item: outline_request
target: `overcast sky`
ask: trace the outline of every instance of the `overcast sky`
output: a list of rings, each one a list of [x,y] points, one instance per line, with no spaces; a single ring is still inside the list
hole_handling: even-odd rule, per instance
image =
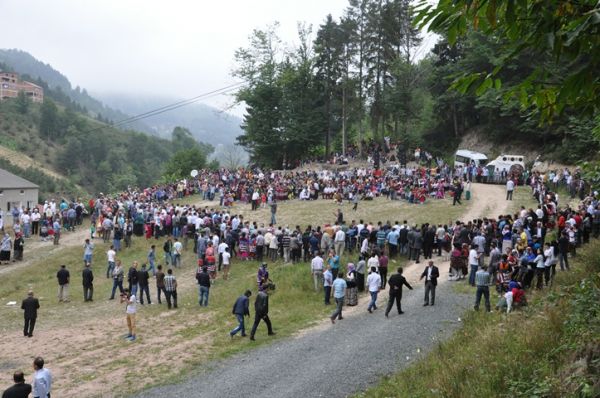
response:
[[[297,22],[313,24],[313,34],[329,12],[338,20],[349,0],[162,0],[0,0],[0,48],[16,48],[27,51],[42,61],[48,63],[68,77],[74,87],[78,85],[93,93],[114,92],[167,95],[178,98],[188,98],[231,84],[235,80],[230,76],[235,49],[248,45],[248,35],[256,28],[262,28],[275,21],[280,22],[280,35],[284,42],[294,42],[297,35]],[[211,99],[210,104],[222,107],[232,100],[225,98]]]

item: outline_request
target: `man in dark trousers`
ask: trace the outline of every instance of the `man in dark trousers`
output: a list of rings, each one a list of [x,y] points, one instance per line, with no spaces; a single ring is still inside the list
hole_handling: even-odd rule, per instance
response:
[[[246,336],[245,329],[244,316],[249,316],[249,298],[252,294],[250,290],[246,290],[244,294],[237,299],[233,307],[232,312],[236,317],[239,325],[228,333],[232,339],[234,335],[241,331],[241,336],[244,337]]]
[[[89,302],[93,301],[93,273],[89,262],[87,262],[82,272],[82,279],[84,298],[84,302]]]
[[[144,263],[141,268],[141,270],[137,271],[137,276],[139,288],[138,297],[142,305],[144,305],[144,291],[146,294],[148,304],[152,304],[151,302],[149,290],[149,273],[146,268],[146,264]]]
[[[13,379],[15,384],[4,391],[1,398],[28,398],[30,393],[32,392],[32,385],[25,383],[24,375],[22,371],[16,371],[13,376]]]
[[[425,291],[424,306],[433,305],[435,304],[435,292],[437,284],[437,279],[439,276],[439,269],[434,265],[433,261],[430,260],[427,266],[421,275],[420,279],[425,278]]]
[[[411,290],[413,290],[412,286],[408,283],[403,275],[403,268],[399,267],[396,274],[393,275],[389,278],[388,283],[390,287],[389,294],[388,304],[385,313],[385,317],[387,318],[389,313],[391,310],[395,300],[397,305],[398,314],[403,314],[401,304],[403,284]]]
[[[128,288],[132,295],[135,295],[137,298],[138,282],[138,271],[137,267],[138,263],[137,261],[134,261],[132,265],[128,271],[128,275],[127,279],[128,283]]]
[[[255,318],[253,326],[251,330],[250,336],[250,340],[255,340],[254,337],[257,328],[262,318],[266,324],[268,329],[268,336],[275,335],[272,329],[272,325],[268,316],[268,303],[269,297],[267,291],[269,290],[267,289],[258,292],[255,302]]]
[[[24,311],[24,336],[28,337],[32,337],[33,331],[35,326],[37,315],[37,311],[40,307],[38,298],[34,298],[34,295],[32,291],[28,291],[28,297],[22,301],[21,309],[25,310]]]

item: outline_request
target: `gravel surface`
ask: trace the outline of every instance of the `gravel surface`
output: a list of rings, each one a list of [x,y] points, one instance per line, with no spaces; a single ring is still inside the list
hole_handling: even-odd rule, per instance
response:
[[[395,372],[419,358],[460,325],[459,317],[471,304],[474,297],[452,293],[452,283],[445,282],[437,287],[435,307],[423,307],[423,288],[421,283],[412,291],[404,289],[403,308],[406,314],[398,315],[393,308],[388,320],[384,316],[387,290],[380,293],[378,310],[371,314],[367,313],[367,298],[361,298],[359,304],[361,311],[325,328],[319,328],[294,338],[286,338],[264,347],[208,364],[207,371],[193,375],[184,383],[155,388],[141,393],[136,397],[232,397],[236,396],[253,397],[345,397],[361,391],[376,383],[382,376]],[[257,333],[266,333],[266,328],[262,323]],[[276,319],[273,330],[277,330]],[[278,305],[275,300],[271,305]]]

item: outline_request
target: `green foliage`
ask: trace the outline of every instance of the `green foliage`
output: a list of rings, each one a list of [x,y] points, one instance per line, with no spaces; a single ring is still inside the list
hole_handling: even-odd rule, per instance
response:
[[[46,138],[49,143],[51,140],[59,137],[59,124],[58,109],[55,103],[51,99],[46,99],[42,105],[41,110],[41,116],[39,124],[39,130],[40,136]]]
[[[206,167],[206,156],[200,148],[196,147],[193,147],[189,149],[183,149],[175,153],[171,159],[165,164],[165,168],[164,175],[172,181],[174,180],[188,178],[192,170]]]
[[[460,37],[466,35],[472,28],[488,36],[496,38],[501,42],[504,56],[502,60],[495,68],[463,73],[454,86],[463,93],[473,89],[478,95],[492,88],[499,89],[503,82],[499,75],[514,58],[526,53],[532,59],[539,57],[549,58],[569,66],[558,74],[556,69],[535,65],[505,96],[518,98],[523,108],[534,107],[542,121],[548,121],[572,107],[590,115],[600,108],[600,82],[597,77],[600,66],[600,4],[595,0],[549,2],[541,0],[529,1],[508,0],[504,1],[489,0],[479,1],[459,0],[441,0],[435,5],[425,0],[420,0],[417,21],[419,26],[446,36],[451,44],[455,44]]]
[[[20,91],[18,94],[17,98],[15,103],[17,108],[17,111],[22,114],[27,114],[29,107],[31,101],[29,99],[26,95],[24,91]]]

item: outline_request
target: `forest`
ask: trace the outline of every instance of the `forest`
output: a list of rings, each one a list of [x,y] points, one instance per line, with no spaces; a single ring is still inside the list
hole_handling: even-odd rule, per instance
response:
[[[459,11],[451,10],[453,2],[439,1],[433,32],[438,34],[437,41],[429,53],[423,55],[421,31],[433,17],[432,5],[425,1],[417,4],[408,0],[350,0],[347,9],[338,21],[328,14],[314,33],[311,26],[299,24],[297,45],[282,43],[277,33],[278,23],[251,32],[247,46],[236,51],[233,75],[246,81],[247,85],[237,92],[237,100],[246,106],[242,134],[237,141],[249,152],[253,163],[278,168],[295,164],[298,160],[315,157],[326,158],[349,143],[360,143],[367,139],[383,142],[384,137],[403,142],[405,147],[423,146],[438,156],[454,151],[464,135],[474,132],[493,143],[511,143],[514,148],[537,149],[545,158],[569,164],[596,159],[600,146],[599,136],[591,133],[600,126],[596,107],[570,99],[564,90],[559,98],[552,87],[563,84],[568,71],[589,69],[592,64],[588,56],[559,57],[555,50],[540,45],[517,48],[510,19],[500,26],[500,17],[515,12],[514,1],[504,2],[503,10],[493,2],[480,2],[487,14],[459,18]],[[535,14],[538,10],[520,2],[519,11]],[[565,11],[587,15],[585,5]],[[429,12],[430,18],[419,26],[416,18],[421,10],[421,21]],[[562,10],[548,10],[550,20]],[[556,33],[556,46],[562,38]],[[549,105],[548,98],[556,99]],[[588,86],[580,84],[575,89]]]
[[[1,167],[29,179],[40,186],[42,198],[58,194],[68,196],[82,193],[117,192],[130,187],[146,187],[161,181],[170,181],[187,177],[192,169],[209,166],[208,156],[215,149],[210,145],[197,142],[189,130],[177,126],[168,140],[131,130],[124,131],[81,113],[83,107],[60,92],[45,85],[45,99],[42,105],[31,103],[23,94],[15,99],[0,102],[0,140],[2,145],[35,159],[42,167],[54,170],[65,177],[64,181],[51,178],[36,169],[22,169],[6,160],[2,161]],[[213,161],[210,166],[218,167]]]

